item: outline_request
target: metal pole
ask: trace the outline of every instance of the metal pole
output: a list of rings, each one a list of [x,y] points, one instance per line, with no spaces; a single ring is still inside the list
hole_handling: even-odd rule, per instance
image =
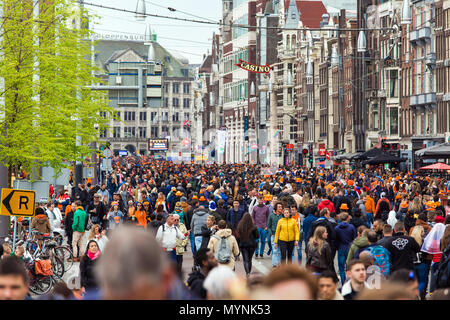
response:
[[[13,253],[15,250],[16,239],[17,223],[17,216],[15,216],[14,219],[13,237]],[[31,223],[30,224],[31,226]]]

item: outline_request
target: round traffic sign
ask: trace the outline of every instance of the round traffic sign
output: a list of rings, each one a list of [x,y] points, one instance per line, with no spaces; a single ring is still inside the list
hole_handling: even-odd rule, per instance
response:
[[[103,156],[107,158],[111,157],[112,155],[112,151],[110,149],[106,148],[103,152]]]

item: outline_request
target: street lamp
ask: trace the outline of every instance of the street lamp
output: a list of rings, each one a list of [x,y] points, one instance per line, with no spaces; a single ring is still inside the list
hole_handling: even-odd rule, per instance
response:
[[[145,0],[139,0],[137,1],[136,12],[136,20],[141,21],[145,21],[146,17],[146,9]]]
[[[411,24],[412,21],[410,4],[409,0],[405,0],[403,1],[402,10],[401,25],[406,25]]]
[[[360,52],[365,52],[367,47],[366,40],[365,32],[362,30],[361,29],[358,36],[357,47],[357,51]]]

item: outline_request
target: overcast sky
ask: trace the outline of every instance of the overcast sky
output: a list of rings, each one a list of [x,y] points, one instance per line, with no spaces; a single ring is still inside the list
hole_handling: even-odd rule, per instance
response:
[[[149,23],[158,36],[158,42],[171,52],[179,54],[189,59],[190,64],[199,64],[203,61],[203,56],[211,47],[211,41],[213,32],[218,33],[218,26],[179,21],[168,19],[148,17],[145,22],[137,21],[133,14],[120,12],[91,6],[86,3],[100,4],[111,7],[135,11],[137,0],[84,0],[86,8],[98,16],[96,25],[94,25],[94,31],[101,34],[127,34],[127,33],[144,35],[146,26]],[[166,7],[171,7],[199,17],[219,21],[221,18],[221,0],[153,0],[146,3],[147,13],[200,20],[200,18],[193,17],[179,12],[171,12]]]

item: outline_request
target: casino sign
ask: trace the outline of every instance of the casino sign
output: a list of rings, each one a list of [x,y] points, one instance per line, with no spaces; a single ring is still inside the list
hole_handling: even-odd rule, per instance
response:
[[[267,64],[265,66],[255,65],[245,61],[241,59],[239,59],[239,63],[235,65],[247,71],[257,73],[263,73],[267,74],[271,71],[271,67]]]

